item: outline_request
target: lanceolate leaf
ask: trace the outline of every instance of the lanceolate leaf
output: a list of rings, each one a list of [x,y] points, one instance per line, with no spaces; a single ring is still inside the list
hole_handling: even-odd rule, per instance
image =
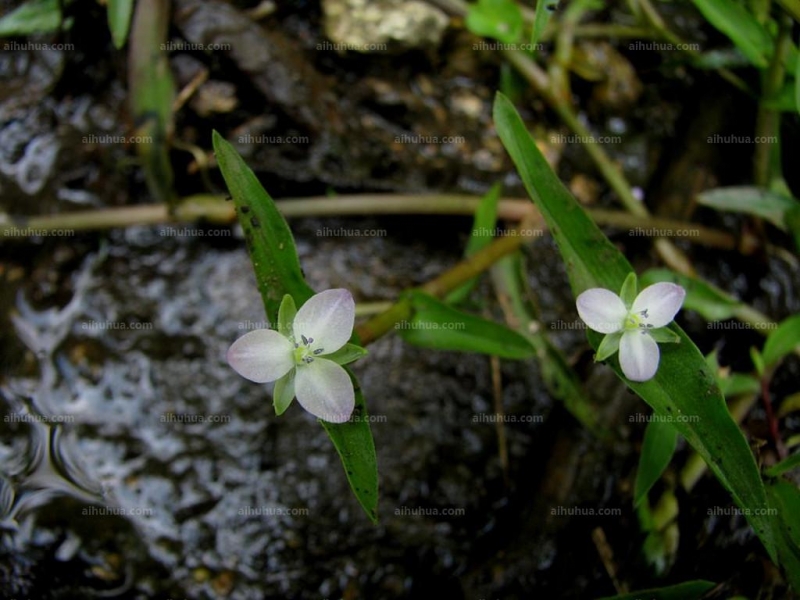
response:
[[[658,480],[671,461],[677,442],[677,431],[670,422],[650,421],[646,427],[634,488],[634,506],[638,506],[641,501],[646,498],[649,490]]]
[[[738,505],[752,509],[748,518],[773,559],[777,559],[772,519],[765,515],[768,505],[764,486],[749,446],[737,424],[733,421],[715,380],[702,355],[692,341],[677,324],[673,323],[668,327],[681,338],[679,344],[662,344],[660,366],[654,378],[642,383],[631,382],[622,376],[617,357],[612,357],[608,362],[621,378],[660,415],[667,419],[674,418],[673,424],[680,434],[697,450],[726,489],[730,491]],[[499,93],[494,108],[495,122],[499,135],[512,158],[530,195],[546,219],[565,262],[575,296],[591,287],[601,287],[617,292],[632,269],[627,261],[602,233],[552,171],[511,103]],[[595,349],[599,346],[602,336],[590,331],[587,338]]]
[[[712,25],[727,36],[751,62],[755,66],[759,68],[767,68],[768,60],[773,51],[774,43],[770,35],[749,11],[741,5],[729,0],[693,0],[694,4]]]
[[[333,442],[342,461],[350,486],[364,510],[374,523],[378,523],[378,478],[376,454],[365,402],[358,381],[350,370],[345,367],[353,382],[355,390],[355,408],[350,421],[340,424],[336,424],[320,421]]]
[[[497,220],[497,207],[502,186],[496,183],[481,200],[476,210],[472,230],[465,252],[465,256],[471,256],[492,242]],[[446,302],[450,304],[457,304],[467,298],[470,292],[479,279],[475,277],[461,285],[447,295]]]
[[[108,0],[108,22],[114,44],[117,49],[121,48],[125,43],[129,30],[134,0]]]
[[[793,483],[786,481],[781,480],[770,483],[767,488],[773,509],[777,512],[776,519],[781,525],[777,530],[777,543],[780,559],[785,568],[788,579],[795,591],[800,589],[800,489]]]
[[[214,130],[213,144],[217,160],[235,205],[239,221],[243,229],[249,254],[254,267],[258,287],[269,323],[280,323],[279,311],[284,295],[291,295],[297,306],[302,306],[314,293],[303,277],[293,237],[285,220],[252,171],[230,144]],[[320,421],[334,444],[341,458],[352,490],[371,520],[377,520],[378,477],[375,448],[363,398],[358,381],[349,371],[356,393],[356,406],[353,417],[348,423],[336,424]],[[292,306],[288,302],[284,307],[283,328],[287,328]],[[282,402],[277,408],[285,408]]]
[[[0,18],[0,36],[19,36],[56,31],[61,25],[62,18],[61,9],[61,3],[57,0],[30,0]]]
[[[400,336],[409,343],[428,348],[483,353],[511,359],[520,359],[529,358],[535,355],[534,347],[520,334],[499,324],[456,309],[423,292],[413,291],[408,293],[411,299],[412,313],[411,320],[399,323],[396,327]]]
[[[790,353],[800,346],[800,315],[793,315],[782,322],[775,330],[770,333],[764,346],[762,352],[764,362],[767,367],[777,364],[785,355]]]
[[[314,293],[303,277],[291,230],[283,217],[252,171],[232,146],[215,131],[212,136],[216,158],[233,200],[255,271],[258,289],[262,297],[269,322],[276,323],[280,305],[285,294],[292,296],[296,306],[302,306]]]
[[[722,211],[748,214],[764,218],[780,229],[786,230],[786,216],[787,212],[798,206],[798,202],[790,197],[753,186],[733,186],[712,189],[701,193],[697,196],[698,202],[702,205]]]

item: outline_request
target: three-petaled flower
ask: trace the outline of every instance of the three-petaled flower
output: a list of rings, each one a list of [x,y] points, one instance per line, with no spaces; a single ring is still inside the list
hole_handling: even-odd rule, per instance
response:
[[[362,348],[347,343],[352,334],[355,315],[355,304],[350,292],[344,289],[332,289],[313,295],[298,311],[291,296],[285,296],[279,310],[278,330],[262,329],[249,332],[234,342],[226,354],[229,365],[245,378],[258,383],[276,381],[273,394],[276,413],[282,414],[295,396],[303,408],[320,419],[341,424],[349,419],[355,407],[354,387],[349,375],[341,365],[349,363],[366,353]]]
[[[576,302],[579,315],[589,328],[600,333],[607,334],[599,346],[595,358],[596,362],[604,360],[619,350],[619,360],[622,371],[627,378],[638,383],[651,379],[657,371],[660,359],[659,343],[679,342],[680,338],[674,332],[665,328],[673,319],[682,306],[686,292],[681,286],[665,282],[652,284],[636,296],[636,278],[632,272],[625,281],[620,296],[607,289],[599,288],[588,289],[578,296]]]

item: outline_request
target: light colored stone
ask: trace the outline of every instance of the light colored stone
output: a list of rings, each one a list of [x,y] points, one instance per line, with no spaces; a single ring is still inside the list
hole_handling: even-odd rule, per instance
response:
[[[438,45],[449,20],[446,14],[438,8],[418,0],[323,0],[325,33],[331,42],[318,45],[319,49],[342,51],[350,50],[367,53],[397,50]]]

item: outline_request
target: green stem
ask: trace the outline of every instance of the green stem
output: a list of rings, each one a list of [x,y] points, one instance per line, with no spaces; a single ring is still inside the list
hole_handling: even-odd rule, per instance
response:
[[[763,79],[763,98],[771,98],[777,95],[783,86],[785,78],[785,70],[784,66],[787,56],[792,44],[790,36],[792,21],[787,17],[782,17],[780,21],[780,25],[775,50]],[[769,187],[772,178],[771,167],[773,163],[773,153],[778,151],[778,146],[770,143],[757,143],[755,147],[754,162],[754,182],[761,187]],[[767,107],[761,102],[758,109],[755,134],[758,138],[777,137],[780,126],[780,112]]]

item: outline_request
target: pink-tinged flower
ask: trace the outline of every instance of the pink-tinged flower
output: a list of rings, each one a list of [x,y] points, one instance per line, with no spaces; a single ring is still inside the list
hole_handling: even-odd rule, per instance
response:
[[[631,274],[623,286],[621,297],[609,290],[601,288],[588,289],[578,296],[576,302],[579,315],[589,328],[600,333],[607,334],[598,348],[595,360],[604,360],[619,350],[619,360],[622,371],[627,378],[636,382],[648,381],[657,373],[660,357],[658,343],[679,342],[679,336],[665,328],[673,319],[682,306],[686,292],[681,286],[671,283],[657,283],[646,288],[631,301],[636,289],[635,275]]]
[[[344,289],[331,289],[314,295],[297,311],[290,296],[285,296],[279,312],[279,330],[263,329],[249,332],[234,342],[226,354],[229,365],[245,378],[258,383],[275,381],[274,402],[277,414],[284,412],[295,396],[303,408],[318,418],[328,422],[341,423],[349,419],[355,407],[354,388],[349,375],[341,365],[354,360],[366,351],[347,343],[352,334],[355,315],[355,304],[350,292]]]

